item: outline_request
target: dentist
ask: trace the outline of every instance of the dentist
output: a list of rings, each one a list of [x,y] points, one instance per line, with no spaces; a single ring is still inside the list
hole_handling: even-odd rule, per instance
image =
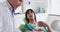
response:
[[[21,5],[22,0],[6,0],[3,2],[2,3],[3,0],[1,0],[0,5],[0,32],[15,32],[14,21],[14,11],[17,7]]]

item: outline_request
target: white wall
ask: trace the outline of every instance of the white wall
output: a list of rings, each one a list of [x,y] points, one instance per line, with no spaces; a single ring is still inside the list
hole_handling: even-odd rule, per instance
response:
[[[50,13],[52,14],[56,14],[60,15],[60,0],[51,0],[51,9]]]
[[[23,11],[26,12],[26,10],[30,8],[34,10],[35,12],[38,6],[39,7],[40,7],[45,9],[46,11],[48,4],[47,6],[48,2],[47,4],[48,0],[23,0]],[[27,3],[30,1],[30,4]]]
[[[8,0],[0,0],[0,2],[4,2]]]

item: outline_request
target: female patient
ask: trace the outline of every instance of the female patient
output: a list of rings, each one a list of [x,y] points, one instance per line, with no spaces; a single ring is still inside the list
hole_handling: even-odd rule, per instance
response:
[[[32,9],[28,9],[25,14],[25,19],[26,19],[28,23],[24,25],[24,32],[29,32],[33,31],[34,27],[35,29],[36,21],[36,16],[33,10]]]

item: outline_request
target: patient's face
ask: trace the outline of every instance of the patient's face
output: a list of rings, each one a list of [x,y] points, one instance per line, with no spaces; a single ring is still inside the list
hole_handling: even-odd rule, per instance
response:
[[[30,11],[29,11],[27,15],[27,18],[30,20],[34,19],[34,13]]]

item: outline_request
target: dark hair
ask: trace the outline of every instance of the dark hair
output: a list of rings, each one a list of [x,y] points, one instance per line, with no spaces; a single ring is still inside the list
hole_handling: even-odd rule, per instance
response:
[[[34,13],[34,18],[36,22],[36,17],[35,13],[32,9],[28,9],[25,14],[25,18],[29,24],[29,19],[27,17],[28,12],[30,11]]]

